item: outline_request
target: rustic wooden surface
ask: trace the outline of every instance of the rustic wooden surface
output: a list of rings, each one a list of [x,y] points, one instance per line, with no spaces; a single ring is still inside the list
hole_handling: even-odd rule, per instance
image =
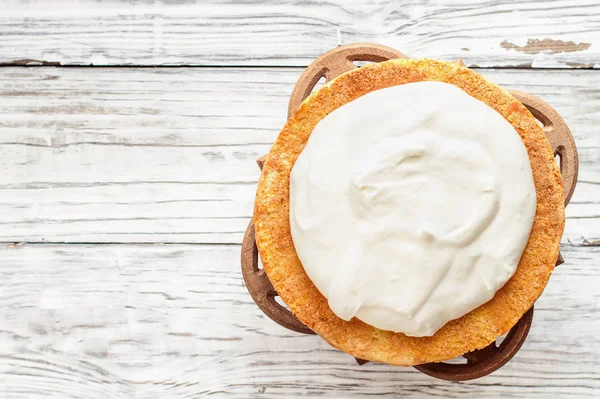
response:
[[[121,68],[40,68],[0,67],[0,186],[4,194],[0,201],[0,241],[53,242],[116,242],[217,243],[240,244],[251,215],[258,171],[254,160],[267,152],[286,119],[287,103],[293,85],[302,72],[302,68]],[[598,124],[600,105],[600,71],[479,70],[489,78],[509,88],[517,88],[544,99],[561,113],[573,132],[580,155],[579,184],[568,210],[565,237],[575,243],[600,238],[600,135]]]
[[[591,1],[480,1],[396,2],[392,0],[306,3],[210,1],[76,1],[6,0],[0,14],[0,139],[0,398],[197,398],[207,396],[232,398],[355,397],[378,395],[385,397],[600,397],[600,150],[600,71],[589,70],[600,66],[600,3]],[[374,41],[394,47],[409,55],[451,60],[459,57],[489,78],[505,86],[535,94],[556,108],[569,124],[580,151],[579,185],[567,210],[567,222],[561,250],[566,260],[556,271],[536,307],[534,323],[527,342],[513,360],[493,375],[466,384],[437,381],[412,369],[370,364],[359,367],[350,356],[334,350],[317,337],[289,332],[266,318],[248,296],[240,272],[240,242],[250,217],[258,171],[254,160],[267,151],[285,120],[288,99],[294,83],[310,60],[338,43]],[[108,65],[112,67],[22,67],[27,64]],[[167,64],[204,67],[155,68]]]
[[[412,57],[435,57],[448,60],[462,57],[468,66],[498,66],[580,68],[600,68],[600,3],[595,0],[526,0],[522,1],[458,0],[427,1],[359,0],[331,0],[304,2],[215,0],[121,1],[77,0],[3,0],[0,16],[0,62],[9,63],[47,62],[74,65],[223,65],[305,66],[324,51],[337,45],[358,42],[375,42],[397,48]]]

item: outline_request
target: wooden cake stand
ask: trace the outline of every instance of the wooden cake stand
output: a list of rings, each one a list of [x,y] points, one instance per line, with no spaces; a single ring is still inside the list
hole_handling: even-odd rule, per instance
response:
[[[430,363],[414,366],[421,372],[440,379],[455,381],[471,380],[488,375],[506,364],[517,352],[525,341],[532,323],[533,305],[508,333],[499,345],[495,342],[480,350],[465,353],[466,363]],[[375,44],[352,44],[338,47],[324,54],[311,63],[301,76],[294,88],[289,102],[288,118],[298,109],[302,102],[312,91],[319,80],[324,76],[327,82],[346,72],[357,68],[353,61],[363,61],[378,62],[400,58],[408,59],[407,56],[391,48]],[[525,105],[542,126],[545,134],[560,163],[560,170],[564,186],[565,206],[569,201],[574,191],[578,172],[578,156],[575,144],[569,128],[557,112],[545,102],[527,93],[511,90],[511,94]],[[292,312],[275,301],[277,295],[264,270],[259,269],[259,257],[255,239],[254,225],[251,220],[244,237],[241,258],[243,276],[247,289],[258,306],[267,316],[282,326],[299,333],[314,334],[314,332],[300,322]],[[555,266],[564,262],[560,253]],[[358,358],[355,360],[361,365],[369,362]],[[261,169],[264,157],[256,161]],[[464,65],[460,59],[454,62]]]

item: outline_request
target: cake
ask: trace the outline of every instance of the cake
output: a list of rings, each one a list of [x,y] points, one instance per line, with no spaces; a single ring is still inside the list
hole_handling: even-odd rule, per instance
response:
[[[392,60],[376,64],[370,64],[337,77],[307,98],[297,112],[289,119],[267,157],[258,186],[254,216],[257,246],[266,272],[276,290],[298,319],[334,346],[361,359],[408,366],[451,359],[467,352],[485,347],[510,329],[533,304],[542,292],[554,267],[558,255],[559,243],[564,224],[563,190],[560,175],[551,149],[540,126],[526,108],[505,90],[465,67],[449,63],[430,60]],[[455,87],[475,99],[484,103],[504,118],[518,134],[528,157],[536,196],[534,215],[518,264],[508,280],[494,290],[495,295],[464,315],[444,322],[439,328],[395,332],[393,328],[378,328],[355,317],[345,320],[333,311],[327,299],[311,279],[300,259],[294,243],[290,221],[290,177],[294,166],[315,128],[334,111],[368,94],[401,85],[409,85],[418,82],[438,82]],[[335,154],[336,148],[320,148],[327,153]],[[303,243],[303,253],[308,251]]]

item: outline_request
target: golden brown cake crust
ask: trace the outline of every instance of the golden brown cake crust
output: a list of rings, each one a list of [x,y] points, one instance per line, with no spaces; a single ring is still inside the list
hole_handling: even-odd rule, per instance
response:
[[[287,122],[267,157],[258,186],[254,215],[257,245],[267,275],[280,296],[301,321],[335,347],[361,359],[405,366],[447,360],[486,346],[510,329],[532,305],[541,294],[554,268],[564,225],[563,189],[560,174],[550,146],[541,128],[528,110],[505,90],[469,69],[452,63],[422,59],[418,60],[394,60],[366,66],[339,76],[310,96]],[[291,237],[289,218],[289,181],[291,169],[317,123],[335,109],[373,90],[416,81],[440,81],[455,85],[473,97],[484,102],[505,117],[521,136],[529,155],[537,196],[537,207],[534,223],[527,245],[514,275],[496,294],[493,299],[460,318],[449,322],[431,337],[409,337],[404,334],[381,330],[355,319],[345,321],[337,317],[329,307],[327,301],[312,283],[297,256]]]

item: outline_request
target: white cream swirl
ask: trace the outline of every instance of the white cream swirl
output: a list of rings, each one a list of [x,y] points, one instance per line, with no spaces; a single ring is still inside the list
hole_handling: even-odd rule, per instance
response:
[[[356,317],[373,326],[414,336],[431,336],[448,321],[460,317],[491,299],[514,273],[529,236],[535,214],[536,198],[528,155],[518,133],[499,113],[452,85],[438,82],[419,82],[392,87],[372,92],[335,110],[317,125],[292,170],[290,190],[290,224],[295,248],[308,275],[339,317],[346,320]]]

